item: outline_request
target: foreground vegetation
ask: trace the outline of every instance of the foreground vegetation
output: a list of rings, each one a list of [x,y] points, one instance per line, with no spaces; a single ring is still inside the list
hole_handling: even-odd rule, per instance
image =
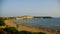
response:
[[[47,34],[43,32],[35,32],[23,31],[17,31],[17,29],[13,27],[9,27],[1,29],[0,28],[0,33],[3,34]]]

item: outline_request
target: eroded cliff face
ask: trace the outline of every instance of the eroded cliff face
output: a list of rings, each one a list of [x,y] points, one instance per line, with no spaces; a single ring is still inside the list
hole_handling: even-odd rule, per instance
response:
[[[11,21],[13,20],[6,20],[4,21],[6,25],[6,26],[11,27],[15,27],[18,31],[22,31],[26,30],[24,31],[36,32],[45,32],[47,34],[57,34],[56,30],[54,30],[43,28],[33,27],[26,24],[17,24],[13,22]]]

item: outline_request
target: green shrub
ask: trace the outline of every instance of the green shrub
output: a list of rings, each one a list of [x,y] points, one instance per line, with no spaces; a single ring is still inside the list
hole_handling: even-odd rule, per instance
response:
[[[20,31],[19,34],[32,34],[32,32],[24,31]]]
[[[0,18],[0,26],[4,26],[5,25],[4,20],[3,18]]]
[[[38,34],[47,34],[43,32],[42,32],[38,32]]]
[[[7,32],[10,32],[12,34],[19,34],[19,32],[13,27],[10,27],[2,29]]]
[[[32,34],[39,34],[36,32],[32,32]]]

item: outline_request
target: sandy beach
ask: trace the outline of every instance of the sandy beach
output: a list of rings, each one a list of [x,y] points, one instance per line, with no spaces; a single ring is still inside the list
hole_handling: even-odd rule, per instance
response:
[[[14,27],[19,31],[24,31],[22,30],[33,32],[45,32],[47,34],[57,34],[57,31],[55,30],[45,28],[39,27],[41,28],[35,27],[33,27],[27,24],[17,24],[13,22],[11,21],[13,20],[6,20],[4,21],[7,26],[10,27]]]

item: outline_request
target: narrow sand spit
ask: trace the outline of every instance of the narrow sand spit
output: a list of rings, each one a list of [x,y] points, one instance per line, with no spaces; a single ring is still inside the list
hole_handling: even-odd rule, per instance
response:
[[[54,30],[43,28],[33,27],[26,24],[17,24],[13,22],[11,21],[13,20],[6,20],[4,21],[7,26],[10,27],[16,27],[17,30],[20,31],[24,30],[32,32],[45,32],[47,34],[57,34],[56,30]],[[17,25],[18,25],[18,26],[17,27]]]

